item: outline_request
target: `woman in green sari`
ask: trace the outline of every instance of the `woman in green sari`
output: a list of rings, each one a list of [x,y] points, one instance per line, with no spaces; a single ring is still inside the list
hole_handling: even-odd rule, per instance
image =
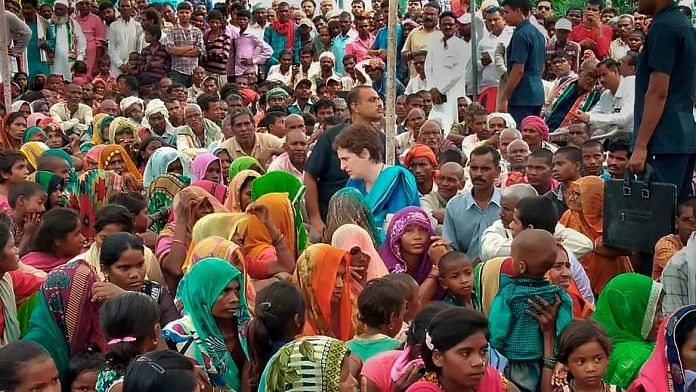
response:
[[[244,368],[248,366],[248,354],[246,342],[246,325],[251,317],[246,300],[242,273],[227,261],[219,258],[206,258],[193,265],[189,271],[180,282],[177,291],[177,300],[181,302],[183,317],[168,324],[163,330],[163,335],[170,349],[175,350],[195,361],[203,368],[211,386],[222,390],[241,391],[241,380]]]
[[[240,171],[245,170],[251,170],[255,171],[260,174],[264,174],[265,172],[263,165],[259,161],[252,157],[247,156],[243,156],[235,159],[231,164],[229,170],[229,178],[231,179],[235,177]]]
[[[626,389],[637,376],[643,364],[647,361],[655,347],[658,328],[663,318],[662,307],[663,288],[661,283],[656,282],[648,277],[635,273],[624,273],[613,278],[603,289],[597,302],[597,306],[592,318],[602,324],[612,342],[613,348],[604,378],[607,383],[617,385]]]

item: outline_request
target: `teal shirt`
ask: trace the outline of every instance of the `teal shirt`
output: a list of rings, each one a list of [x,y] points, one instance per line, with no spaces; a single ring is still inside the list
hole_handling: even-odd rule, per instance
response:
[[[369,338],[362,338],[358,336],[347,342],[347,347],[351,350],[351,354],[358,356],[363,362],[374,356],[383,352],[400,348],[401,344],[399,340],[394,339],[382,334],[379,334]]]

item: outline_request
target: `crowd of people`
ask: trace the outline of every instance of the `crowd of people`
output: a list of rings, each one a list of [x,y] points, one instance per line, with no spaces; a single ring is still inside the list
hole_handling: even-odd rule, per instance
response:
[[[387,67],[389,1],[338,0],[192,2],[176,1],[6,0],[3,21],[9,32],[12,104],[0,109],[0,391],[194,392],[199,391],[465,392],[470,391],[615,391],[650,392],[689,391],[696,387],[696,207],[693,182],[696,159],[696,30],[691,22],[693,4],[659,0],[639,0],[636,8],[590,0],[580,6],[563,6],[547,0],[485,0],[473,11],[467,2],[409,0],[400,2],[396,28],[397,62]],[[622,219],[604,210],[606,183],[633,178],[650,169],[656,181],[675,185],[674,224],[648,254],[604,245],[608,221]],[[388,73],[395,74],[395,130],[384,122]],[[385,159],[392,148],[397,162]]]

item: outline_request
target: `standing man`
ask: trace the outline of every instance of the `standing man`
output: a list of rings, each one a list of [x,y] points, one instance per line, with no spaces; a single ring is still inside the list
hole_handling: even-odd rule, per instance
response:
[[[490,6],[483,11],[488,31],[481,39],[478,44],[478,53],[480,53],[480,57],[477,61],[480,74],[478,90],[479,94],[486,97],[481,103],[490,112],[494,112],[496,107],[497,95],[497,91],[500,80],[500,75],[493,62],[495,50],[501,42],[507,48],[514,31],[512,27],[506,25],[499,8],[495,6]]]
[[[171,65],[170,78],[175,82],[179,82],[187,87],[191,87],[193,70],[198,67],[198,59],[201,54],[205,53],[205,46],[203,40],[202,32],[196,27],[190,24],[192,12],[192,7],[190,3],[186,2],[180,2],[177,7],[177,13],[179,25],[174,27],[165,39],[165,46],[171,57]]]
[[[233,30],[231,37],[231,43],[230,58],[227,64],[227,70],[228,80],[232,81],[236,78],[250,71],[258,74],[258,65],[264,65],[273,53],[271,47],[263,40],[263,36],[259,37],[252,32],[249,27],[250,15],[247,10],[240,10],[237,13],[238,32]]]
[[[577,42],[569,41],[569,36],[573,28],[571,23],[568,19],[562,18],[555,22],[555,26],[556,34],[550,39],[549,43],[546,47],[546,80],[554,80],[550,76],[552,69],[552,63],[554,55],[559,51],[565,52],[565,57],[569,63],[571,71],[577,73],[582,55],[582,50],[580,46]],[[560,78],[559,74],[554,76],[558,79]]]
[[[273,53],[267,64],[269,67],[280,63],[280,53],[285,50],[289,50],[293,52],[293,63],[299,63],[299,51],[300,47],[299,32],[299,28],[295,25],[293,20],[290,16],[290,8],[288,2],[280,2],[277,7],[277,19],[267,26],[264,33],[264,41],[271,46]]]
[[[677,185],[679,199],[684,201],[692,192],[691,178],[696,160],[696,122],[693,116],[693,95],[695,87],[694,63],[696,65],[696,32],[688,19],[671,0],[639,0],[639,12],[653,16],[651,27],[637,64],[635,100],[635,129],[633,133],[633,151],[629,165],[634,174],[644,172],[646,163],[650,164],[659,180]]]
[[[466,95],[466,80],[465,75],[461,70],[465,68],[467,63],[466,46],[462,39],[455,36],[456,28],[456,17],[452,12],[446,11],[440,15],[440,25],[442,36],[436,36],[432,38],[427,47],[427,54],[425,64],[425,73],[427,85],[433,101],[433,107],[429,117],[432,119],[436,118],[440,119],[443,129],[450,129],[453,125],[458,123],[457,99]]]
[[[508,80],[501,99],[499,112],[509,112],[518,124],[521,124],[523,118],[529,115],[539,115],[545,99],[544,90],[541,77],[541,72],[544,64],[545,50],[545,38],[529,21],[531,6],[530,0],[505,0],[503,7],[505,19],[508,24],[516,28],[506,52],[508,75]]]
[[[72,64],[76,61],[83,61],[87,44],[79,24],[75,23],[70,16],[70,6],[68,0],[56,0],[54,6],[54,14],[51,21],[51,24],[56,36],[55,50],[51,70],[53,74],[62,74],[67,81],[72,80]]]
[[[370,29],[368,19],[362,16],[357,16],[355,24],[358,34],[358,36],[349,41],[346,45],[345,50],[345,55],[355,55],[357,64],[361,62],[366,58],[374,40],[374,36],[370,33]]]
[[[342,60],[345,53],[347,44],[353,38],[351,31],[352,22],[350,13],[343,11],[338,18],[339,28],[339,34],[332,39],[332,52],[335,57],[334,71],[340,76],[342,76],[344,72],[343,64]]]
[[[32,31],[16,14],[6,10],[4,17],[4,22],[8,26],[7,30],[9,34],[8,39],[8,55],[15,58],[14,59],[10,59],[11,67],[17,65],[17,69],[26,69],[19,59],[22,54],[27,48],[32,37]],[[0,80],[2,80],[1,75]]]
[[[107,32],[108,52],[111,62],[111,74],[116,77],[128,70],[128,58],[131,52],[136,52],[140,53],[142,48],[140,48],[141,36],[143,33],[142,26],[132,18],[133,9],[130,0],[121,0],[119,6],[120,18],[110,24]]]
[[[413,59],[416,52],[426,50],[428,44],[433,37],[437,38],[441,38],[442,34],[438,28],[438,17],[441,9],[439,3],[435,2],[428,2],[423,8],[423,25],[413,29],[406,39],[401,52],[401,56],[402,64],[409,64]],[[409,79],[416,75],[415,69],[409,66]]]
[[[584,52],[586,50],[591,50],[598,59],[602,59],[608,55],[613,33],[612,28],[607,24],[603,24],[600,18],[600,14],[602,5],[602,0],[588,0],[585,9],[584,17],[582,23],[574,27],[570,35],[569,40],[579,43]]]
[[[250,25],[248,29],[249,33],[257,37],[262,40],[264,39],[264,32],[267,25],[268,24],[267,9],[263,2],[259,2],[252,7],[252,14],[254,23]]]
[[[38,0],[22,0],[22,13],[25,22],[29,27],[31,31],[31,38],[22,58],[23,62],[28,74],[28,81],[33,84],[34,75],[39,74],[49,75],[50,71],[48,60],[52,55],[55,47],[55,35],[54,31],[51,27],[49,21],[38,14]]]
[[[106,44],[106,28],[103,21],[96,15],[91,12],[90,2],[87,0],[77,0],[76,5],[77,14],[75,18],[81,29],[86,41],[86,48],[84,61],[87,66],[87,74],[92,76],[92,71],[97,68],[96,60],[102,56],[105,50]]]
[[[633,16],[629,14],[623,14],[618,18],[617,25],[617,29],[618,37],[611,42],[608,56],[618,62],[627,54],[630,49],[628,45],[628,36],[634,29]]]

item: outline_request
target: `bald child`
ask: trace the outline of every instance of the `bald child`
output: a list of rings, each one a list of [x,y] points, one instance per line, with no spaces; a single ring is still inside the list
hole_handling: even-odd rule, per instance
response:
[[[572,299],[558,286],[552,285],[545,277],[546,272],[552,267],[556,259],[558,248],[552,235],[545,230],[529,229],[521,232],[513,240],[511,250],[513,277],[501,276],[501,287],[491,306],[489,313],[491,345],[510,361],[504,375],[524,391],[539,391],[542,367],[551,365],[552,359],[544,358],[543,338],[539,323],[532,313],[538,313],[530,303],[555,305],[557,300],[561,301],[557,315],[555,333],[558,335],[572,319]]]

